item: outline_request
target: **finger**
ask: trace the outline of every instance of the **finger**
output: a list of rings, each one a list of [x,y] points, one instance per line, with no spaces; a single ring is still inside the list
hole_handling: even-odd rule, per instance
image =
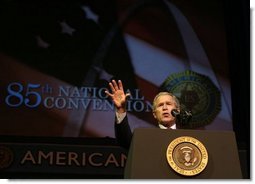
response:
[[[115,92],[115,90],[113,85],[110,81],[109,85],[112,92]]]
[[[113,96],[110,92],[109,94],[109,91],[105,91],[105,92],[107,95],[112,97]]]
[[[115,80],[112,80],[112,83],[115,90],[118,90],[119,88]]]
[[[129,93],[128,93],[124,96],[126,96],[126,98],[132,95]]]
[[[118,80],[118,85],[120,90],[124,90],[123,89],[122,81],[120,80]]]

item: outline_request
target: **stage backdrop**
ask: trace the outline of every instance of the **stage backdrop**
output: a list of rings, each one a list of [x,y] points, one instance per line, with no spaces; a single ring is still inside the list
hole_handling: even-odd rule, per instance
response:
[[[158,91],[166,90],[175,93],[180,100],[184,109],[191,110],[193,114],[192,124],[194,129],[219,130],[232,130],[232,116],[228,51],[226,45],[226,36],[223,3],[219,0],[209,0],[205,1],[195,0],[112,0],[102,1],[98,0],[88,1],[84,0],[70,1],[51,0],[37,1],[2,0],[0,4],[0,20],[1,24],[0,35],[0,135],[76,137],[114,137],[114,107],[111,101],[104,93],[111,79],[122,80],[125,90],[132,93],[127,105],[130,122],[132,129],[139,127],[155,127],[156,123],[152,115],[152,99]]]

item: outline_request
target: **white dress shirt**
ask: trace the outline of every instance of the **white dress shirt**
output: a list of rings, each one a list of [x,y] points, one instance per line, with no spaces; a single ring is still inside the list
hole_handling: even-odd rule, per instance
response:
[[[168,128],[161,124],[158,124],[159,128],[164,129],[176,129],[176,124],[174,124],[169,128]]]

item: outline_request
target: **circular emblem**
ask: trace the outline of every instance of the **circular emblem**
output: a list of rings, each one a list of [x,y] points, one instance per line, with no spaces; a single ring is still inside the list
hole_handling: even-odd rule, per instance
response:
[[[194,72],[189,70],[184,71],[184,72],[171,75],[167,78],[161,86],[161,89],[169,91],[175,95],[179,100],[181,104],[181,108],[192,112],[192,118],[190,122],[190,128],[195,128],[203,126],[211,123],[220,111],[221,109],[221,98],[220,93],[218,89],[208,77]]]
[[[0,146],[0,169],[3,169],[9,167],[13,160],[13,153],[9,148],[4,146]]]
[[[193,176],[198,174],[202,172],[205,168],[208,162],[208,155],[207,151],[205,147],[201,142],[196,139],[192,137],[187,136],[183,136],[175,139],[170,143],[167,149],[166,154],[167,160],[172,169],[178,173],[182,175],[189,176]]]

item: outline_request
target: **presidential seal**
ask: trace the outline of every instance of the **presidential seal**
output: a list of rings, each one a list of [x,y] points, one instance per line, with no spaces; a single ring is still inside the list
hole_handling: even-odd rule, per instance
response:
[[[189,70],[183,71],[185,72],[170,75],[164,82],[161,86],[161,90],[168,91],[174,94],[179,100],[181,104],[181,108],[186,110],[192,112],[192,118],[187,128],[195,128],[199,127],[204,126],[211,123],[220,111],[221,109],[221,97],[220,93],[218,89],[208,77],[194,72]]]
[[[192,137],[187,136],[183,136],[175,139],[170,143],[167,149],[166,153],[166,157],[169,164],[172,169],[178,173],[185,176],[192,176],[196,175],[200,173],[205,169],[208,162],[208,154],[206,149],[204,145],[198,140]]]
[[[13,160],[13,153],[9,148],[4,146],[0,146],[0,169],[2,169],[6,168],[10,166]]]

